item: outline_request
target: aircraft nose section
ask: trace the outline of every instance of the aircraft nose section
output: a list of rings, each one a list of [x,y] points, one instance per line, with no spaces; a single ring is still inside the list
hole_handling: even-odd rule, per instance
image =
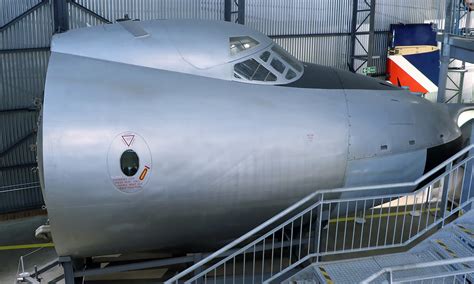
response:
[[[458,152],[464,147],[468,137],[465,138],[458,125],[458,120],[459,116],[462,112],[470,109],[474,109],[474,107],[469,107],[465,105],[445,104],[437,104],[439,112],[432,118],[433,122],[432,123],[436,129],[442,143],[428,148],[427,151],[427,156],[425,169],[425,173],[429,171]]]

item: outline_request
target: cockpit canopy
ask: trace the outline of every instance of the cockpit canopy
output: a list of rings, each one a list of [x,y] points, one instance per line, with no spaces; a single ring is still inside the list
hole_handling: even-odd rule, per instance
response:
[[[116,62],[170,71],[225,80],[230,80],[248,83],[274,85],[287,84],[297,80],[304,74],[303,65],[295,58],[265,35],[245,26],[219,21],[183,20],[155,20],[151,21],[130,21],[73,30],[53,36],[51,51],[56,52],[86,57],[101,60]]]
[[[247,82],[251,81],[255,82],[275,84],[283,84],[291,82],[302,76],[303,70],[302,64],[286,51],[275,43],[273,43],[268,47],[251,55],[250,57],[235,63],[233,70],[235,80]],[[247,36],[243,37],[231,37],[229,41],[230,55],[233,56],[238,56],[241,51],[249,50],[259,45],[259,42],[251,37]]]

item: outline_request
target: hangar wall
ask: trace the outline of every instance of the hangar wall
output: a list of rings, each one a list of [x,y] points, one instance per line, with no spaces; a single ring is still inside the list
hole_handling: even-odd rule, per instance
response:
[[[49,46],[54,27],[53,18],[53,4],[57,0],[0,0],[0,179],[0,213],[9,212],[39,207],[43,203],[38,181],[34,148],[38,109],[38,102],[42,100],[44,82],[49,54]],[[300,0],[296,1],[278,0],[246,0],[245,24],[266,33],[301,60],[346,69],[349,56],[350,31],[352,14],[352,0]],[[220,20],[224,20],[224,0],[68,0],[69,25],[71,29],[104,23],[108,21],[113,22],[127,14],[133,19],[194,18]],[[376,25],[375,54],[381,57],[375,61],[379,73],[385,72],[385,65],[389,25],[395,23],[439,22],[442,0],[377,0],[375,21]]]

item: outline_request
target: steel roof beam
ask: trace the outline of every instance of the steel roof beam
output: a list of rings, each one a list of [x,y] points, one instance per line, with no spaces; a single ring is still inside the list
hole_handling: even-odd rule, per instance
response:
[[[19,15],[2,26],[0,28],[0,32],[2,32],[14,24],[18,22],[25,17],[40,7],[44,5],[50,1],[48,0],[41,0],[41,1],[32,7],[28,9]]]

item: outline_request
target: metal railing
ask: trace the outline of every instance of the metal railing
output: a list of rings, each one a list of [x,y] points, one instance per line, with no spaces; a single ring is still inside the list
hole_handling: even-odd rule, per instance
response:
[[[471,37],[474,35],[474,31],[471,27],[471,13],[474,7],[474,1],[470,0],[437,0],[437,3],[433,7],[437,7],[432,11],[432,21],[437,32],[464,37]]]
[[[472,37],[472,31],[470,23],[471,21],[471,11],[474,7],[470,2],[474,3],[473,1],[469,0],[470,1],[449,0],[445,5],[451,5],[451,10],[447,10],[451,12],[451,17],[446,17],[446,19],[451,21],[451,24],[446,27],[451,28],[450,33],[451,34],[464,37]]]
[[[46,271],[51,269],[59,264],[57,259],[52,260],[41,267],[31,264],[34,263],[31,258],[38,257],[38,253],[40,253],[45,247],[40,247],[24,255],[20,256],[18,263],[17,270],[17,277],[13,283],[40,283],[41,281],[40,275]],[[30,262],[29,265],[25,265],[27,258]],[[28,272],[29,270],[33,270],[33,272]],[[58,279],[62,277],[58,277],[57,281]]]
[[[371,250],[404,247],[429,231],[444,225],[447,219],[457,213],[474,200],[470,192],[472,180],[472,150],[474,145],[470,145],[413,182],[326,190],[321,190],[309,195],[241,237],[170,279],[164,283],[215,283],[237,282],[268,283],[286,275],[296,268],[301,267],[327,256],[339,254],[347,254]],[[420,188],[413,192],[405,193],[416,187]],[[383,194],[374,195],[375,191]]]
[[[385,268],[367,278],[359,283],[364,284],[368,284],[377,281],[379,284],[381,279],[388,281],[388,283],[415,283],[421,281],[422,284],[425,281],[431,283],[435,282],[440,283],[434,280],[442,280],[442,283],[467,283],[469,276],[474,273],[474,268],[467,263],[474,263],[474,256],[470,257],[460,258],[442,260],[423,263],[419,263]],[[454,265],[461,265],[464,269],[456,270],[446,269],[445,271],[437,272],[433,272],[432,268],[440,268]],[[411,276],[397,277],[397,273],[401,273],[406,274],[411,271]],[[424,268],[431,268],[430,273],[424,273],[420,270]]]

